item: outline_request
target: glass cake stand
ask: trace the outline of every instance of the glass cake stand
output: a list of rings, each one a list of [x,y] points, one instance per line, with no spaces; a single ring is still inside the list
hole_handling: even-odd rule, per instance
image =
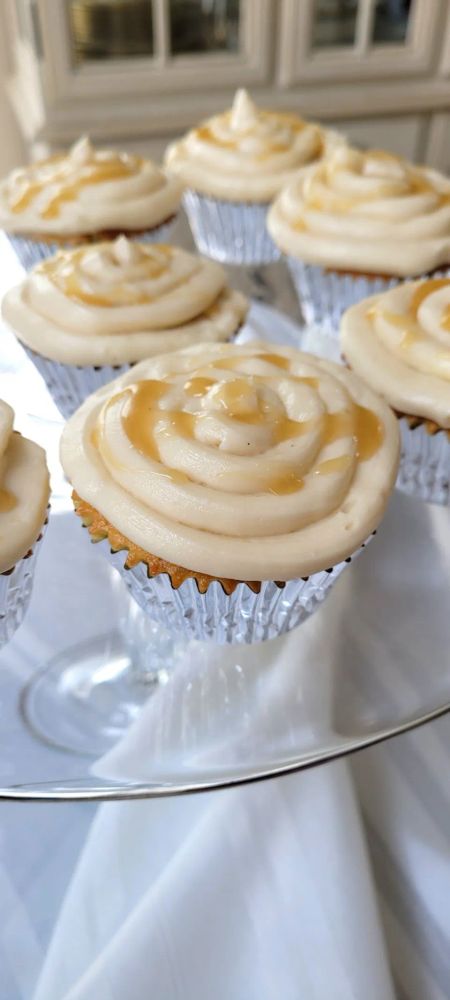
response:
[[[21,429],[46,445],[52,467],[53,495],[50,522],[38,566],[28,615],[12,641],[0,651],[0,798],[38,800],[141,798],[217,788],[277,775],[323,763],[399,734],[450,711],[450,509],[429,505],[395,491],[384,520],[369,549],[345,571],[321,609],[289,635],[265,644],[224,647],[195,643],[174,648],[158,633],[157,679],[140,675],[139,697],[130,670],[130,646],[119,623],[133,623],[134,607],[118,575],[90,542],[73,513],[56,454],[62,424],[39,379],[18,347],[5,336],[0,373],[0,395],[14,403]],[[297,305],[284,268],[276,264],[262,272],[238,272],[255,299],[277,301],[292,319],[257,301],[252,308],[252,333],[330,353],[321,331],[299,329]],[[78,736],[93,710],[91,735],[99,718],[108,731],[108,739],[80,747]],[[77,753],[59,749],[51,736],[56,712],[64,746],[76,745]],[[58,706],[39,696],[53,685],[63,697]],[[155,654],[154,636],[149,631],[144,637]]]

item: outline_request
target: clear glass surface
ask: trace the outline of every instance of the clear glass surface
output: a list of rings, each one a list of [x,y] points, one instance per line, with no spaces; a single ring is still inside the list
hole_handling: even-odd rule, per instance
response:
[[[358,7],[358,0],[315,0],[312,28],[312,49],[320,49],[333,47],[350,47],[354,45]]]
[[[240,0],[168,0],[170,37],[170,47],[172,55],[201,54],[220,52],[237,52],[239,47]]]
[[[299,628],[277,640],[258,645],[218,647],[206,642],[175,646],[158,633],[158,656],[151,627],[142,623],[119,576],[84,532],[73,512],[56,454],[61,423],[41,381],[6,330],[0,366],[0,395],[16,405],[18,425],[47,446],[52,468],[53,494],[50,523],[38,565],[29,613],[11,642],[0,653],[0,796],[18,798],[105,798],[162,795],[226,785],[310,766],[382,740],[450,709],[450,616],[450,508],[434,506],[395,492],[376,538],[356,562],[346,569],[322,607]],[[229,269],[232,282],[253,296],[252,330],[261,336],[323,352],[320,331],[301,329],[297,302],[285,267],[279,262],[261,270]],[[50,730],[56,713],[66,747],[75,734],[75,752],[60,751],[51,740],[45,740],[46,718],[39,714],[35,732],[23,718],[32,719],[36,705],[27,701],[45,679],[50,671],[54,693],[62,683],[63,701],[45,702]],[[77,742],[81,726],[94,733],[102,711],[109,739],[99,745]],[[11,282],[18,275],[2,247],[3,280]],[[179,230],[178,239],[189,246],[185,231]],[[275,302],[291,319],[269,305]],[[71,701],[70,713],[60,710]]]
[[[374,44],[403,44],[406,40],[409,22],[414,4],[414,0],[380,0],[376,0],[374,10],[372,39]]]
[[[99,60],[133,58],[153,55],[154,48],[153,31],[153,9],[152,0],[68,0],[68,15],[74,62],[80,64]]]

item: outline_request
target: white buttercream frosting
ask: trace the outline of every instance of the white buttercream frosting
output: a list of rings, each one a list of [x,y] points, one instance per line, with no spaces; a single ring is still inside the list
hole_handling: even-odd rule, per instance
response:
[[[0,399],[0,574],[8,571],[22,558],[26,555],[36,541],[44,523],[49,496],[49,477],[45,454],[42,448],[13,430],[14,410],[5,402]]]
[[[288,580],[324,569],[347,557],[369,536],[381,518],[397,472],[399,444],[397,422],[389,407],[352,373],[340,366],[290,348],[278,348],[264,342],[244,345],[207,345],[149,359],[89,397],[67,424],[62,436],[61,461],[75,490],[129,540],[154,555],[192,571],[235,580]]]
[[[345,143],[344,138],[337,133],[306,121],[291,113],[270,111],[257,108],[245,90],[237,90],[232,109],[215,116],[189,132],[185,137],[169,146],[166,155],[167,168],[179,177],[185,185],[205,194],[232,201],[266,202],[271,200],[298,169],[322,157],[325,151]]]
[[[402,159],[378,150],[362,152],[347,148],[341,148],[299,176],[283,190],[272,206],[268,218],[268,228],[277,246],[285,253],[322,267],[402,277],[419,276],[450,262],[450,180],[433,170],[413,165]]]
[[[74,250],[63,251],[35,266],[22,283],[8,292],[3,300],[2,313],[21,341],[44,357],[63,363],[77,365],[108,365],[132,363],[154,354],[196,343],[227,340],[236,332],[247,311],[248,303],[244,296],[227,288],[225,270],[218,264],[172,246],[134,242],[122,236],[111,242],[84,245]]]
[[[103,231],[130,231],[156,227],[174,215],[178,208],[181,195],[180,184],[151,161],[135,155],[104,149],[96,150],[84,136],[64,155],[57,155],[13,171],[0,185],[0,226],[8,231],[19,234],[67,236],[86,235]]]
[[[341,325],[341,340],[343,353],[351,367],[400,412],[433,420],[444,428],[450,428],[450,279],[431,279],[424,281],[403,284],[383,294],[371,297],[352,307],[344,314]]]

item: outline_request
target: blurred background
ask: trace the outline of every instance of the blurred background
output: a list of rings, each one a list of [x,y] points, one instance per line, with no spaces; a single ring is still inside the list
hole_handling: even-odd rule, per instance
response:
[[[309,118],[335,123],[359,144],[380,146],[447,171],[450,167],[450,0],[2,0],[0,7],[0,83],[1,174],[25,160],[64,147],[86,132],[96,142],[118,146],[159,158],[169,139],[205,117],[228,106],[236,86],[246,86],[261,105],[295,110]]]

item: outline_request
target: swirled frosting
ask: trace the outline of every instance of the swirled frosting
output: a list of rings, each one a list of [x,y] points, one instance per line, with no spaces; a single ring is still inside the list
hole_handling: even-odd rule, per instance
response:
[[[241,200],[255,202],[269,202],[298,169],[320,158],[326,150],[344,143],[344,138],[337,133],[305,121],[294,114],[258,109],[245,90],[237,90],[232,109],[213,117],[189,132],[185,137],[169,146],[166,155],[167,168],[182,180],[184,184],[200,192],[228,200]]]
[[[404,277],[424,274],[450,261],[450,180],[433,170],[415,166],[390,154],[376,150],[361,152],[348,148],[341,148],[301,175],[283,190],[268,214],[268,228],[276,244],[286,253],[323,267]]]
[[[0,226],[13,233],[52,234],[59,237],[118,230],[132,231],[155,227],[172,216],[179,207],[181,189],[178,180],[169,177],[151,161],[138,156],[105,149],[95,150],[88,138],[83,137],[64,155],[57,155],[13,171],[0,185]]]
[[[344,354],[351,367],[360,375],[395,408],[404,413],[430,419],[445,428],[450,428],[450,279],[431,279],[425,281],[403,284],[383,294],[364,300],[351,308],[344,314],[341,325],[341,341]]]
[[[351,554],[373,530],[380,519],[396,475],[399,449],[397,422],[387,405],[354,375],[340,366],[291,349],[253,342],[244,346],[216,345],[192,348],[148,360],[91,396],[67,423],[62,437],[61,457],[65,472],[79,496],[101,513],[119,532],[146,551],[189,570],[221,578],[284,581],[327,568]]]
[[[246,313],[248,304],[243,295],[227,288],[225,272],[220,265],[172,246],[134,242],[122,236],[110,243],[88,244],[71,251],[62,251],[38,264],[20,285],[10,290],[3,299],[2,314],[22,342],[45,357],[65,364],[92,365],[132,363],[154,354],[196,343],[227,340],[235,333]]]
[[[37,539],[45,519],[49,496],[49,478],[45,454],[42,448],[13,430],[14,410],[5,402],[0,399],[0,574],[8,571],[30,550]]]

